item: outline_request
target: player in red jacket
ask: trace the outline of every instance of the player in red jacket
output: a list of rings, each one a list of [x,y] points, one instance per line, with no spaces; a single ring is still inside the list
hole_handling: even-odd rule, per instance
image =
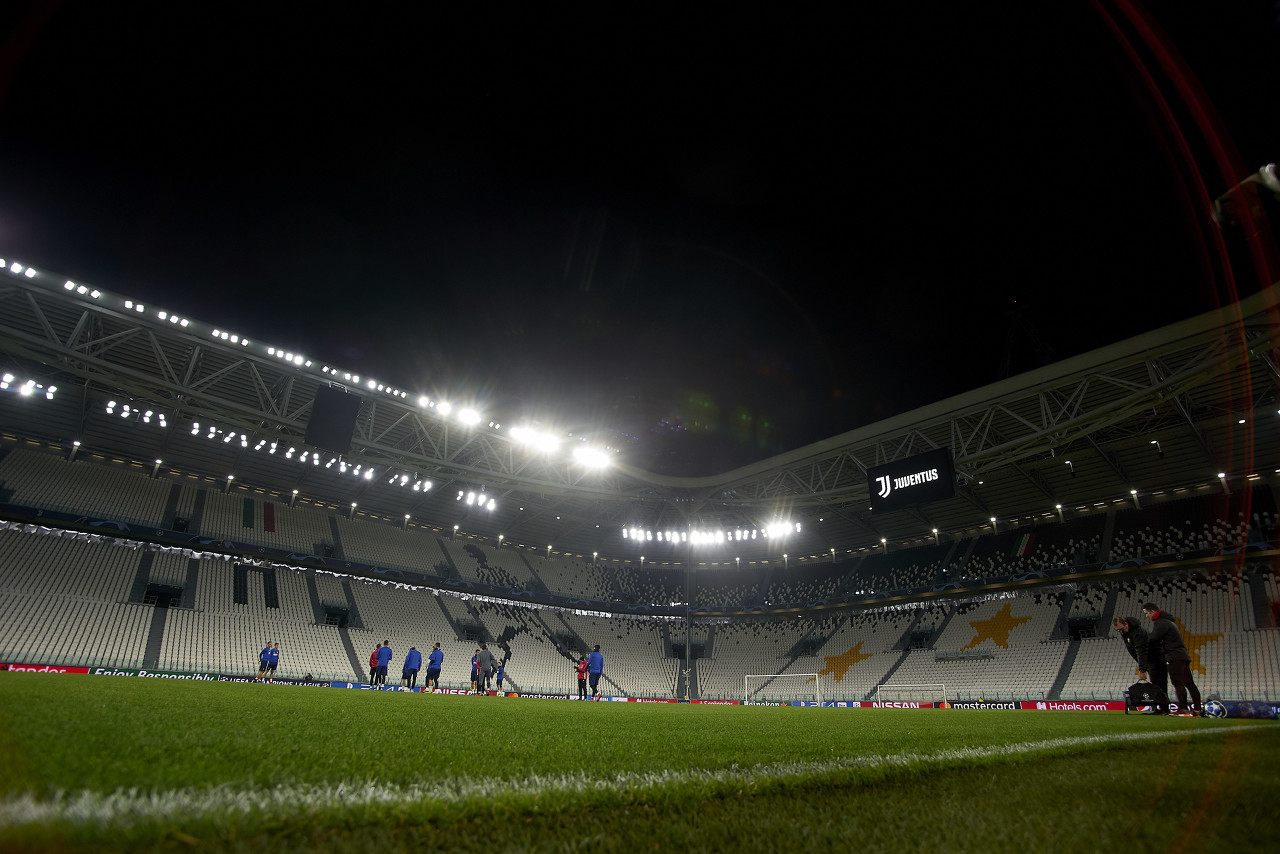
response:
[[[584,655],[575,666],[577,675],[578,689],[578,698],[583,700],[587,699],[587,684],[588,662]]]

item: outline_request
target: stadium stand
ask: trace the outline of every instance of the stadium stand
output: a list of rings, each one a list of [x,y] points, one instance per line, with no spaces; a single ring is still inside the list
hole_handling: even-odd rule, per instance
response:
[[[75,463],[19,448],[0,460],[8,500],[111,524],[97,532],[8,522],[0,532],[0,603],[8,610],[0,635],[0,658],[9,661],[252,675],[265,642],[281,643],[281,676],[364,681],[369,653],[384,640],[396,651],[388,682],[397,682],[404,651],[443,646],[445,686],[466,688],[471,654],[482,640],[508,665],[508,689],[566,695],[574,692],[573,660],[598,643],[606,654],[606,692],[653,697],[741,698],[745,674],[822,674],[824,699],[866,699],[883,683],[945,684],[954,699],[1114,699],[1135,669],[1108,627],[1113,614],[1137,616],[1144,601],[1160,602],[1182,625],[1202,691],[1246,699],[1280,697],[1280,591],[1270,557],[1224,565],[1220,555],[1271,550],[1277,513],[1269,488],[1244,497],[1199,496],[964,539],[793,567],[704,568],[695,573],[693,605],[737,612],[683,619],[620,613],[623,606],[666,606],[685,600],[685,578],[677,568],[610,565],[441,536],[438,531],[287,504],[84,460]],[[181,515],[202,535],[311,553],[328,544],[350,560],[454,578],[475,586],[473,594],[311,566],[255,563],[130,540],[126,525],[158,525]],[[892,606],[870,601],[825,611],[834,602],[897,591],[930,591],[955,573],[985,579],[1064,566],[1108,571],[1084,579]],[[552,607],[507,595],[535,592],[567,595],[620,608]],[[781,700],[796,692],[797,680],[764,681],[754,696]],[[808,612],[783,618],[751,614],[755,606],[793,604]]]

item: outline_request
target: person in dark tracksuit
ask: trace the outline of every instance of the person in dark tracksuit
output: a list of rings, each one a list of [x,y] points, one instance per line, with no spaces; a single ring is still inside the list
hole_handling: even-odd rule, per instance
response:
[[[1152,668],[1152,682],[1163,690],[1167,690],[1166,676],[1173,683],[1177,698],[1178,714],[1184,716],[1200,715],[1202,709],[1200,692],[1192,677],[1190,666],[1191,658],[1177,625],[1172,616],[1153,603],[1147,602],[1143,607],[1143,612],[1153,621],[1148,631],[1149,645],[1148,655]],[[1191,706],[1186,705],[1188,690],[1191,696]]]
[[[1126,650],[1136,663],[1139,679],[1146,680],[1150,671],[1149,656],[1149,638],[1137,618],[1117,616],[1112,619],[1113,628],[1119,633]],[[1159,713],[1158,707],[1153,709],[1151,713]]]
[[[1148,654],[1149,648],[1149,637],[1136,618],[1115,616],[1112,622],[1114,628],[1118,631],[1128,653],[1137,664],[1139,677],[1145,679],[1150,670]]]

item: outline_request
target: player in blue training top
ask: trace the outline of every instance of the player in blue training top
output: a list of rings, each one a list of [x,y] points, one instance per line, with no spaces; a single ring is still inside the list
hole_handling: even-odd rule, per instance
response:
[[[443,654],[440,648],[440,644],[436,642],[428,658],[425,687],[433,692],[439,689],[439,677],[443,659]]]
[[[260,653],[259,657],[260,667],[255,681],[260,682],[264,681],[268,667],[269,660],[272,649],[272,643],[268,642],[264,648]]]
[[[415,647],[411,648],[405,659],[402,671],[402,678],[401,687],[415,688],[417,675],[421,666],[421,653],[417,651]]]
[[[278,641],[268,652],[267,668],[268,672],[266,681],[270,683],[274,681],[274,677],[279,661],[280,654]]]
[[[598,643],[588,657],[588,665],[589,683],[592,690],[594,699],[598,702],[600,695],[599,682],[602,675],[604,658],[600,650]]]
[[[503,682],[505,674],[505,663],[501,661],[498,662],[495,673],[497,686],[497,692],[502,695],[503,692]]]
[[[385,687],[387,668],[392,656],[392,651],[389,645],[389,641],[384,641],[382,646],[377,651],[378,668],[377,679],[377,684]]]

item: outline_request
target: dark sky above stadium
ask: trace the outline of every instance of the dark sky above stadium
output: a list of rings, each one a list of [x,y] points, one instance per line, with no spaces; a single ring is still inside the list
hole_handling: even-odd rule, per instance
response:
[[[338,13],[172,5],[20,3],[7,13],[0,65],[0,253],[417,391],[475,403],[509,420],[523,414],[580,431],[616,429],[635,438],[628,461],[659,472],[703,475],[764,458],[1209,309],[1229,296],[1196,187],[1214,197],[1228,186],[1186,101],[1128,9],[1151,20],[1186,64],[1248,172],[1280,157],[1276,116],[1280,5],[1243,0],[1148,12],[1128,3],[882,5],[838,16],[739,7],[706,15],[647,7],[589,17],[484,11],[403,19],[383,11]],[[1257,290],[1257,276],[1237,264],[1237,290]]]

